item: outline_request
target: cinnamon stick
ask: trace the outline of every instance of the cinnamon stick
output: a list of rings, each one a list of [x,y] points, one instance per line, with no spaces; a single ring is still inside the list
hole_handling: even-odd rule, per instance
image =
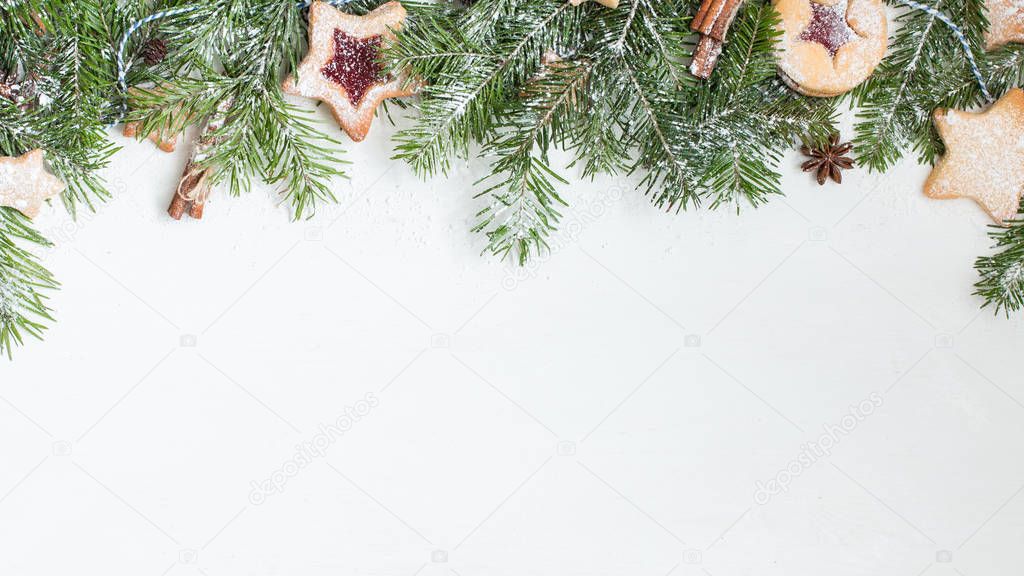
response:
[[[208,181],[209,168],[204,168],[198,165],[194,158],[190,158],[184,170],[171,203],[168,209],[168,214],[176,220],[180,220],[186,212],[194,219],[202,219],[203,209],[210,192],[210,185]]]
[[[202,219],[205,205],[211,191],[210,173],[212,168],[201,164],[209,151],[218,141],[219,136],[217,132],[223,127],[227,119],[227,113],[233,103],[233,99],[227,99],[219,104],[214,115],[210,117],[194,147],[180,179],[167,213],[176,220],[180,220],[186,212],[192,219]]]
[[[708,79],[713,71],[724,44],[728,30],[734,20],[743,0],[704,0],[691,24],[691,30],[700,33],[700,38],[694,53],[690,69],[692,74],[703,79]]]
[[[743,0],[727,0],[723,9],[713,26],[709,35],[716,39],[724,42],[728,30],[736,16]]]

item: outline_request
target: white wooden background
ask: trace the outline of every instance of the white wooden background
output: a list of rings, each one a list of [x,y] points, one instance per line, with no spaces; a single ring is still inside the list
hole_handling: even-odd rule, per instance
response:
[[[349,146],[351,180],[336,183],[341,204],[294,224],[269,190],[259,187],[239,200],[215,194],[203,222],[173,223],[163,213],[187,152],[167,155],[128,140],[108,174],[119,197],[75,224],[53,210],[38,222],[60,245],[45,257],[65,286],[53,302],[60,320],[43,344],[33,342],[0,367],[0,573],[11,576],[98,573],[111,575],[636,576],[884,576],[990,576],[1019,574],[1024,521],[1024,380],[1019,376],[1024,322],[979,312],[972,262],[988,248],[985,214],[967,201],[930,202],[919,191],[927,170],[907,163],[884,176],[850,171],[843,186],[816,187],[795,154],[784,159],[786,197],[757,210],[663,214],[634,192],[632,180],[602,179],[563,189],[572,204],[552,254],[524,270],[479,256],[482,240],[468,231],[478,207],[469,189],[481,166],[459,166],[451,178],[419,182],[405,165],[389,161],[391,128],[379,122],[367,142]]]

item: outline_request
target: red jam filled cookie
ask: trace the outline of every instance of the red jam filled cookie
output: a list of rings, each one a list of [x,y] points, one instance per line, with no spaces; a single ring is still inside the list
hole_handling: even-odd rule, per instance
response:
[[[882,0],[775,0],[774,5],[781,17],[782,38],[780,43],[779,66],[781,76],[795,90],[809,96],[830,97],[847,92],[869,77],[883,57],[887,46],[887,18]]]
[[[398,1],[389,1],[364,16],[347,14],[324,2],[313,2],[309,15],[309,52],[299,66],[296,74],[288,77],[282,85],[285,93],[320,99],[328,105],[339,124],[352,140],[361,141],[366,137],[377,108],[385,99],[412,95],[416,90],[404,78],[390,76],[379,61],[382,48],[394,38],[394,31],[404,23],[406,12]]]

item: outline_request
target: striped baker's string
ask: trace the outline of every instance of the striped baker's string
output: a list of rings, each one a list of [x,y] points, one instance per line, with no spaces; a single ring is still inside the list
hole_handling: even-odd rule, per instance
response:
[[[994,100],[989,91],[968,41],[961,29],[944,14],[933,7],[922,4],[914,0],[900,0],[900,2],[912,8],[924,11],[943,22],[953,33],[961,45],[972,70],[974,77],[980,88],[983,95],[988,102],[992,102]]]
[[[121,94],[125,97],[119,117],[115,124],[127,113],[127,74],[131,64],[125,61],[125,54],[129,40],[140,28],[149,23],[157,20],[190,12],[198,8],[194,6],[156,12],[133,23],[126,31],[122,37],[117,54],[118,78],[118,83]],[[352,0],[322,0],[329,4],[340,7],[350,2]],[[297,9],[303,9],[311,5],[313,0],[297,1]]]

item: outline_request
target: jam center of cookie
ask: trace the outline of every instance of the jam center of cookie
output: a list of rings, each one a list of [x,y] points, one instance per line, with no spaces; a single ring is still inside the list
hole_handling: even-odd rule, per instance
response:
[[[334,55],[321,71],[324,77],[342,87],[353,106],[358,106],[368,89],[383,80],[383,69],[378,59],[380,54],[381,35],[364,38],[357,38],[349,35],[339,29],[334,30]]]
[[[843,0],[831,6],[822,5],[812,0],[810,4],[812,11],[812,19],[799,37],[799,40],[821,44],[828,50],[830,56],[834,57],[839,48],[853,40],[856,34],[846,21],[847,1]]]

